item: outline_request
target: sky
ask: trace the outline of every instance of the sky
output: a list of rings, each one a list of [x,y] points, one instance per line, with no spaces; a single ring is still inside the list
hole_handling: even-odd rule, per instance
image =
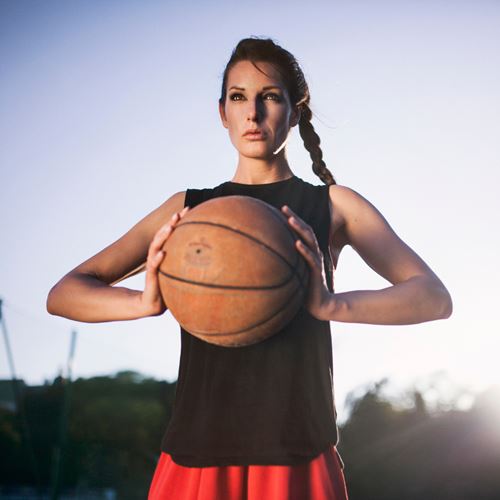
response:
[[[411,386],[425,391],[428,398],[480,391],[499,382],[500,329],[497,313],[500,239],[496,228],[499,214],[500,67],[496,62],[500,45],[500,4],[495,1],[344,1],[204,2],[107,0],[44,1],[0,0],[0,236],[2,243],[0,266],[0,293],[17,376],[38,385],[65,371],[72,329],[78,332],[72,377],[87,377],[131,369],[159,379],[176,380],[180,348],[179,327],[168,311],[164,316],[130,321],[88,324],[48,315],[44,306],[49,289],[67,272],[114,241],[174,193],[189,188],[212,187],[232,178],[238,159],[216,110],[222,72],[233,48],[240,39],[252,35],[271,37],[298,57],[310,86],[315,125],[327,164],[340,184],[352,188],[376,206],[401,238],[415,250],[437,274],[453,296],[454,312],[450,319],[413,325],[391,326],[332,323],[335,390],[340,419],[345,417],[345,398],[388,376],[392,394],[401,395]],[[335,275],[336,291],[385,288],[391,284],[373,272],[349,246],[342,251]],[[290,166],[297,176],[316,185],[322,182],[312,173],[310,160],[295,130],[287,147]],[[0,346],[0,378],[11,377],[4,341]],[[135,289],[144,287],[143,273],[119,284]]]

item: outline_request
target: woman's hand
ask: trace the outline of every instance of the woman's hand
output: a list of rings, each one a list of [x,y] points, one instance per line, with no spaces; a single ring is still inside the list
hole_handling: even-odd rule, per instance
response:
[[[141,311],[143,312],[144,316],[154,316],[161,315],[167,309],[160,292],[158,276],[158,269],[166,254],[162,249],[165,242],[171,234],[179,221],[188,211],[190,207],[185,207],[182,211],[174,214],[168,223],[161,227],[156,233],[151,242],[149,247],[146,265],[145,289],[139,297]]]
[[[332,320],[332,314],[335,308],[335,296],[329,290],[327,286],[324,270],[323,256],[313,230],[310,226],[298,216],[285,204],[281,210],[287,217],[290,225],[300,237],[295,243],[297,249],[307,262],[310,267],[310,274],[309,287],[305,305],[309,313],[318,319],[323,320]]]

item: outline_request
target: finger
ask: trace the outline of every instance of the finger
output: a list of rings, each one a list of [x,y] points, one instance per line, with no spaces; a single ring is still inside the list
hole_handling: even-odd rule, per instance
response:
[[[164,225],[158,230],[153,239],[150,245],[148,252],[148,261],[157,258],[157,254],[162,249],[165,242],[174,229],[176,224],[188,211],[190,207],[186,206],[179,212],[173,213],[168,223]]]
[[[315,234],[311,226],[308,224],[301,218],[297,215],[285,204],[282,208],[284,212],[288,212],[289,214],[288,221],[291,226],[305,241],[310,247],[314,251],[318,253],[321,251]]]
[[[179,212],[174,213],[168,223],[164,226],[163,225],[164,228],[170,226],[171,226],[173,229],[176,225],[186,214],[189,211],[190,207],[186,206],[188,207],[185,207]]]
[[[145,287],[143,293],[144,300],[147,302],[150,300],[156,300],[160,292],[158,269],[165,255],[165,252],[159,251],[154,257],[151,261],[149,266],[146,271],[145,282],[146,280]]]
[[[180,218],[180,213],[174,213],[170,218],[169,222],[160,227],[153,238],[150,247],[153,251],[155,254],[157,250],[162,247],[163,244],[173,229]],[[187,211],[182,210],[181,213],[184,212],[182,215],[184,215]]]
[[[189,211],[190,208],[191,207],[187,206],[183,208],[181,212],[179,212],[179,214],[181,218]]]
[[[186,214],[190,208],[190,207],[186,206],[188,207],[184,207],[181,211],[174,214],[173,215],[171,220],[173,219],[172,225],[175,226]]]
[[[318,252],[320,251],[319,246],[315,234],[310,225],[309,225],[296,216],[289,217],[289,223],[292,227],[302,238],[313,251]]]
[[[301,224],[306,225],[308,224],[296,213],[287,205],[283,205],[282,207],[282,211],[289,217],[293,217],[298,220]]]
[[[152,268],[156,269],[157,268],[158,268],[163,259],[165,255],[165,251],[160,250],[162,251],[157,252],[155,256],[153,257],[152,262]]]
[[[150,244],[148,251],[148,260],[154,258],[155,255],[162,249],[163,245],[171,232],[172,232],[173,228],[171,224],[167,224],[158,230]]]
[[[165,256],[165,252],[161,250],[151,254],[148,258],[146,264],[146,273],[147,275],[150,271],[156,273],[157,271],[159,266],[163,260]]]
[[[148,249],[147,260],[147,266],[151,265],[153,260],[157,257],[158,252],[164,251],[164,246],[166,241],[174,229],[172,225],[168,224],[159,230],[151,242]]]
[[[321,270],[321,260],[316,253],[312,251],[309,247],[300,240],[296,240],[296,246],[299,251],[314,270]]]
[[[289,222],[299,231],[304,233],[309,232],[315,235],[311,227],[305,221],[286,205],[282,206],[282,211],[287,214]]]
[[[284,214],[286,215],[288,219],[291,217],[295,217],[300,219],[300,217],[287,205],[283,205],[281,209]]]
[[[309,226],[296,214],[287,205],[283,205],[282,208],[283,213],[285,213],[287,217],[287,219],[289,223],[291,222],[295,229],[301,232],[305,229],[306,226]]]
[[[143,296],[146,301],[153,300],[158,296],[159,292],[159,287],[158,268],[164,257],[164,252],[158,252],[152,260],[150,265],[147,270],[145,279],[146,281],[145,287],[143,292]]]

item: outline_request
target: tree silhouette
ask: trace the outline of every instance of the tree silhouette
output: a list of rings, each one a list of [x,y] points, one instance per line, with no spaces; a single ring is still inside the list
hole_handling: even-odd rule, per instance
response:
[[[474,405],[467,411],[450,410],[450,400],[444,397],[444,404],[434,402],[430,409],[425,391],[412,389],[405,400],[391,399],[383,393],[389,381],[383,378],[358,396],[351,395],[348,400],[349,418],[340,428],[339,450],[345,463],[345,473],[351,500],[435,500],[499,500],[500,493],[500,388],[492,388],[477,396]],[[145,498],[160,451],[160,442],[170,417],[175,393],[175,384],[147,378],[136,372],[126,371],[113,375],[73,381],[67,441],[62,458],[63,464],[62,489],[85,493],[87,489],[109,487],[116,490],[120,499]],[[35,451],[45,487],[50,485],[50,469],[58,436],[58,425],[63,399],[64,379],[57,377],[52,384],[35,387],[25,387],[23,395]],[[34,480],[24,455],[19,417],[10,408],[0,408],[0,485],[34,485]]]

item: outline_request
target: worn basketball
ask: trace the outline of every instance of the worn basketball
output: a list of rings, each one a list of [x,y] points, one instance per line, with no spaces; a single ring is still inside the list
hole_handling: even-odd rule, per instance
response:
[[[303,303],[307,289],[309,277],[309,267],[294,245],[298,236],[288,224],[286,216],[274,207],[258,199],[245,196],[227,196],[212,199],[198,205],[187,212],[179,222],[163,246],[166,255],[159,268],[159,283],[162,296],[167,307],[182,327],[191,334],[210,343],[229,347],[244,346],[259,342],[280,331],[295,315]]]

